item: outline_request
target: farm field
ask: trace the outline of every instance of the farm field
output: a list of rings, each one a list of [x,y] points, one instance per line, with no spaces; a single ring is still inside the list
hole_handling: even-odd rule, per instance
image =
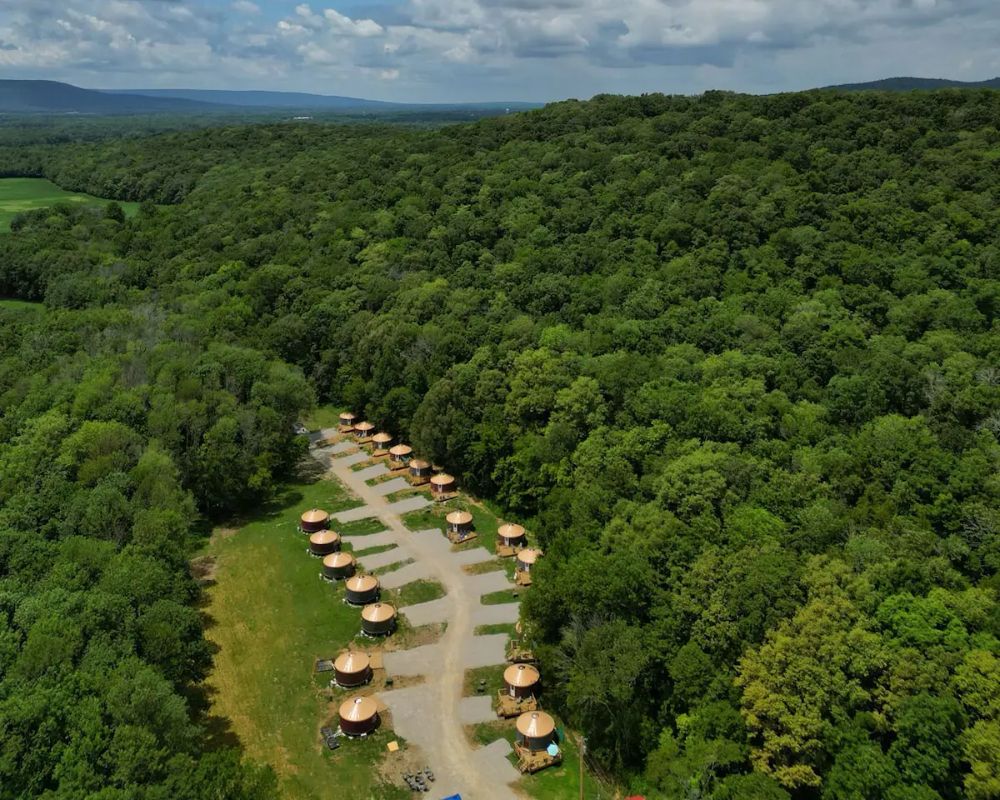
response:
[[[217,528],[203,555],[213,559],[214,581],[207,592],[208,639],[217,647],[214,668],[208,680],[210,712],[221,737],[236,736],[251,759],[272,765],[277,774],[282,797],[292,800],[317,800],[333,796],[347,796],[369,800],[393,800],[402,790],[380,783],[376,770],[392,734],[382,730],[366,740],[347,741],[333,754],[321,746],[319,729],[335,712],[340,693],[332,703],[322,694],[325,682],[312,673],[314,658],[333,656],[359,633],[359,611],[340,602],[338,589],[318,578],[318,561],[306,555],[306,539],[295,529],[300,511],[315,506],[331,509],[348,507],[352,502],[338,484],[322,481],[288,485],[277,502],[238,528]]]
[[[9,230],[11,221],[18,213],[48,207],[61,202],[100,205],[110,201],[86,194],[65,191],[47,179],[31,178],[2,178],[0,182],[0,232]],[[119,202],[126,215],[130,216],[137,211],[139,204],[132,202]]]

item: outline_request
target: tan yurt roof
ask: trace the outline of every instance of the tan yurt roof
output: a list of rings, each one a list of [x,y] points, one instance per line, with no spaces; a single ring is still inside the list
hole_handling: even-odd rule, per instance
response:
[[[374,429],[374,424],[367,421],[363,421],[355,425],[355,429],[361,431],[366,431]]]
[[[527,687],[532,686],[540,680],[540,674],[536,667],[529,664],[512,664],[506,668],[503,674],[503,679],[508,685],[516,687]]]
[[[372,719],[377,713],[377,704],[371,697],[356,697],[345,700],[340,706],[339,713],[341,719],[351,722],[362,722]]]
[[[377,443],[386,443],[392,441],[392,435],[386,432],[378,432],[373,437],[373,441]]]
[[[412,453],[412,447],[405,444],[398,444],[389,449],[389,454],[396,456],[404,456]]]
[[[337,657],[334,664],[335,670],[342,673],[355,674],[364,672],[370,668],[370,660],[369,656],[362,652],[356,651],[348,651]]]
[[[367,621],[372,622],[385,622],[395,617],[396,611],[392,604],[385,603],[373,603],[365,606],[362,611],[362,618]]]
[[[331,530],[323,530],[312,533],[309,537],[310,544],[323,545],[334,543],[340,540],[339,534]]]
[[[340,420],[354,420],[356,417],[354,413],[348,412],[342,412],[338,415]]]
[[[439,485],[446,485],[454,482],[455,481],[454,477],[446,473],[442,473],[434,476],[430,479],[432,484]]]
[[[540,555],[540,551],[530,548],[526,548],[518,552],[517,556],[517,560],[529,565],[535,563]]]
[[[458,525],[465,525],[473,521],[472,514],[466,511],[457,510],[451,512],[446,516],[446,520],[449,524]]]
[[[499,527],[498,532],[501,537],[508,539],[522,538],[525,534],[525,528],[519,524],[507,523]]]
[[[421,459],[415,458],[410,461],[410,468],[425,469],[431,466],[429,462]]]
[[[349,579],[346,584],[347,589],[358,592],[363,592],[370,591],[378,587],[379,583],[375,576],[366,574],[359,574]]]
[[[346,552],[337,552],[324,557],[322,562],[325,567],[336,568],[343,568],[353,564],[355,560],[351,554]]]
[[[554,732],[555,726],[553,718],[543,711],[524,712],[517,718],[516,725],[517,731],[523,736],[530,738],[541,738],[549,736]]]
[[[319,508],[314,508],[303,513],[300,518],[302,522],[309,523],[318,523],[327,521],[329,518],[329,513]]]

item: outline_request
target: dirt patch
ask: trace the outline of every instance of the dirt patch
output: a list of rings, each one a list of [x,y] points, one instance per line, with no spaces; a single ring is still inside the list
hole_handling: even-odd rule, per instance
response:
[[[377,774],[382,781],[387,784],[405,786],[403,779],[404,773],[413,773],[424,768],[426,764],[424,755],[419,747],[405,742],[400,742],[400,749],[394,753],[388,752],[379,765]]]
[[[427,677],[424,675],[410,675],[408,676],[394,676],[393,681],[392,690],[403,689],[423,684],[427,682]]]
[[[200,585],[205,586],[214,583],[218,567],[215,556],[206,555],[197,557],[190,562],[190,570],[193,577]]]

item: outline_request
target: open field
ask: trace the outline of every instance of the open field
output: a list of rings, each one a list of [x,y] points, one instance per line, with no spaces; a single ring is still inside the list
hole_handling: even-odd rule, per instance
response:
[[[392,734],[384,730],[364,741],[345,741],[335,754],[322,748],[318,731],[335,714],[337,701],[347,695],[339,691],[331,704],[322,680],[312,673],[314,658],[333,656],[359,633],[359,611],[340,602],[341,589],[319,579],[319,562],[306,553],[306,538],[295,530],[300,511],[313,506],[328,508],[346,504],[346,494],[333,482],[290,485],[276,504],[237,530],[216,531],[205,551],[215,562],[214,584],[207,590],[208,637],[218,649],[208,682],[212,714],[224,736],[236,736],[252,759],[272,765],[278,774],[282,795],[290,800],[315,800],[338,795],[377,800],[408,796],[397,787],[382,785],[375,774]]]
[[[0,299],[0,310],[22,311],[25,310],[44,310],[44,306],[42,303],[15,299]]]
[[[32,178],[2,178],[0,182],[0,232],[9,230],[10,223],[18,213],[48,207],[61,202],[78,204],[102,205],[110,201],[85,194],[65,191],[46,179]],[[132,202],[119,202],[127,217],[137,211],[139,204]]]

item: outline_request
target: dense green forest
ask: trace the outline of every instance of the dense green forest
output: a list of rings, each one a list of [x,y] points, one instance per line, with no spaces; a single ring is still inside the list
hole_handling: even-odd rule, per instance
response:
[[[1000,797],[1000,434],[1000,94],[984,90],[901,95],[814,93],[772,96],[606,97],[440,130],[287,124],[220,128],[75,144],[0,147],[4,174],[47,176],[66,189],[146,203],[133,220],[112,203],[103,213],[65,207],[23,214],[0,240],[0,295],[45,302],[43,308],[0,312],[0,797],[269,797],[270,776],[208,745],[195,690],[209,664],[184,560],[200,522],[261,502],[299,455],[289,423],[316,399],[350,408],[398,432],[531,527],[546,551],[524,609],[541,645],[548,702],[587,737],[592,757],[651,798],[732,800],[984,800]]]

